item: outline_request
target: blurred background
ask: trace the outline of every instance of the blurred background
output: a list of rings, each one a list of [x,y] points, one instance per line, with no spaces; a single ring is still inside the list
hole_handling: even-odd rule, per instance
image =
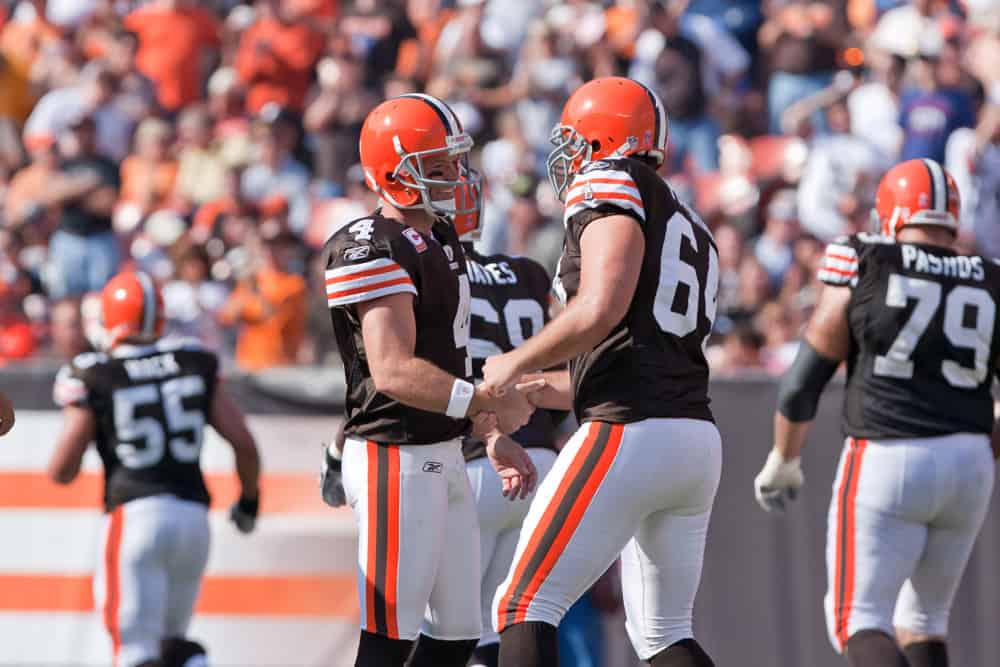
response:
[[[275,555],[300,531],[313,531],[316,553],[337,551],[336,582],[294,584],[336,598],[351,616],[350,520],[335,513],[342,539],[330,546],[314,497],[315,444],[335,431],[344,382],[322,290],[319,250],[334,229],[376,207],[357,164],[357,137],[365,114],[383,98],[421,90],[448,100],[477,144],[472,160],[487,182],[482,251],[528,255],[553,271],[562,246],[561,210],[544,175],[548,138],[564,101],[580,83],[596,76],[627,75],[657,89],[670,117],[669,157],[661,173],[713,228],[720,251],[719,313],[707,353],[716,378],[733,380],[715,392],[719,421],[739,439],[746,410],[732,401],[756,381],[764,388],[790,364],[816,292],[815,270],[825,243],[839,235],[867,229],[878,178],[895,161],[926,156],[943,162],[958,181],[962,199],[961,242],[967,250],[1000,257],[1000,0],[620,0],[555,2],[551,0],[26,0],[0,2],[0,385],[31,420],[10,436],[1,459],[0,516],[40,549],[48,542],[23,512],[84,511],[87,490],[72,492],[66,507],[34,472],[56,421],[46,394],[58,365],[101,341],[94,296],[110,276],[127,266],[148,270],[163,287],[170,333],[197,337],[214,349],[271,442],[264,446],[275,492],[298,499],[271,508],[299,518],[264,522]],[[22,632],[4,623],[25,617],[38,583],[2,574],[64,567],[35,563],[42,552],[24,546],[28,555],[0,557],[0,647]],[[750,479],[768,445],[768,425],[758,417],[760,442],[744,470],[734,470],[734,496],[750,501]],[[612,575],[594,595],[594,618],[619,614]],[[244,576],[240,553],[254,549],[234,541],[220,576]],[[74,664],[25,654],[0,664]],[[816,520],[821,523],[827,488],[819,485]],[[214,608],[239,614],[248,607],[233,601]],[[821,557],[808,575],[823,578]],[[73,528],[82,544],[97,537]],[[59,613],[77,614],[78,600]]]

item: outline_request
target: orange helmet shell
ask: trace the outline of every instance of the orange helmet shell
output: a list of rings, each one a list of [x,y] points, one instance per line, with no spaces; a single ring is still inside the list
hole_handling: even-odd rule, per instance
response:
[[[478,175],[467,167],[467,155],[473,144],[472,139],[464,131],[458,118],[448,105],[434,97],[424,94],[408,94],[385,101],[369,113],[361,130],[359,146],[361,162],[369,188],[390,204],[400,208],[425,208],[433,215],[450,215],[456,213],[451,204],[439,210],[431,203],[430,188],[452,188],[457,190],[473,183],[478,187]],[[424,173],[422,159],[433,155],[453,156],[459,161],[462,180],[431,180]]]
[[[160,336],[163,328],[163,301],[161,293],[150,276],[142,272],[123,272],[112,278],[104,288],[101,297],[103,327],[107,333],[107,344],[112,347],[127,338],[137,336],[152,338]]]
[[[556,147],[548,157],[549,174],[558,195],[562,197],[574,173],[586,162],[603,158],[642,155],[652,157],[658,166],[663,162],[666,152],[668,133],[668,119],[661,101],[650,88],[634,80],[621,77],[604,77],[586,83],[574,92],[564,106],[560,125],[553,130],[552,140]]]
[[[894,236],[905,226],[937,226],[957,231],[960,208],[960,198],[957,185],[953,177],[936,161],[928,159],[914,159],[896,165],[887,172],[880,183],[877,193],[874,213],[882,235]]]

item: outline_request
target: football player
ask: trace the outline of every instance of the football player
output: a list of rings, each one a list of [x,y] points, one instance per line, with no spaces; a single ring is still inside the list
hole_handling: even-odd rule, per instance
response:
[[[239,530],[246,533],[254,528],[258,505],[259,460],[256,445],[243,416],[219,384],[217,356],[194,341],[162,339],[163,303],[158,290],[148,274],[127,272],[116,275],[101,292],[101,311],[109,346],[106,352],[80,354],[59,372],[54,385],[54,401],[63,407],[64,425],[49,467],[49,475],[56,483],[69,484],[77,477],[87,446],[94,441],[105,471],[103,546],[94,585],[95,599],[112,642],[115,667],[182,667],[192,656],[205,654],[201,646],[185,638],[209,552],[208,494],[199,464],[205,426],[210,425],[233,447],[242,494],[229,514]]]
[[[550,279],[544,267],[529,258],[500,255],[484,256],[476,251],[472,242],[478,238],[479,215],[455,216],[454,223],[465,252],[471,291],[470,351],[474,377],[481,380],[483,363],[488,356],[509,351],[540,331],[549,318]],[[498,667],[499,637],[493,629],[491,609],[493,595],[506,575],[513,557],[521,525],[527,513],[528,502],[530,487],[524,486],[520,494],[510,489],[508,480],[498,475],[490,461],[484,440],[507,437],[494,428],[482,438],[468,436],[463,442],[467,470],[474,494],[480,529],[482,635],[470,663],[470,667]],[[563,413],[546,410],[536,410],[527,424],[509,437],[526,448],[539,479],[544,478],[556,458],[556,426]]]
[[[500,663],[505,667],[532,667],[558,664],[556,628],[565,612],[621,554],[623,587],[628,632],[639,657],[659,667],[702,667],[713,662],[693,638],[692,605],[700,578],[707,528],[721,470],[721,439],[708,406],[708,368],[702,348],[714,321],[719,275],[718,255],[711,232],[657,173],[667,148],[667,119],[661,102],[649,88],[634,81],[618,77],[593,80],[580,88],[566,102],[548,162],[550,181],[565,205],[566,238],[555,288],[566,307],[550,324],[515,350],[486,359],[484,381],[495,392],[517,384],[524,374],[570,361],[570,371],[545,373],[548,386],[529,396],[537,406],[556,408],[572,406],[582,426],[562,450],[534,498],[520,534],[512,567],[494,598],[494,622],[501,635]]]
[[[782,509],[804,483],[799,458],[822,390],[842,360],[848,362],[843,422],[847,438],[835,481],[828,517],[826,617],[830,641],[855,666],[941,667],[947,664],[946,635],[951,603],[987,509],[995,474],[990,444],[994,431],[991,385],[998,358],[997,303],[1000,293],[1000,266],[979,256],[962,256],[954,249],[961,201],[954,179],[936,161],[911,159],[892,168],[879,184],[875,212],[882,234],[859,234],[835,241],[827,249],[818,275],[824,285],[795,361],[780,384],[773,448],[755,482],[756,499],[768,510]]]
[[[413,648],[408,665],[464,666],[480,635],[478,544],[469,545],[467,537],[478,533],[474,499],[465,470],[460,440],[470,429],[469,417],[493,412],[502,431],[511,432],[525,424],[533,408],[517,391],[498,398],[473,386],[469,342],[470,287],[462,247],[448,217],[472,213],[477,209],[478,175],[467,166],[472,142],[447,104],[429,95],[411,94],[384,101],[369,114],[361,130],[360,155],[368,186],[380,197],[382,208],[339,229],[326,244],[326,293],[348,387],[342,451],[328,447],[323,497],[338,500],[340,483],[359,526],[358,583],[361,606],[361,636],[356,665],[361,667],[402,665]],[[502,438],[492,446],[515,471],[512,484],[531,483],[530,458],[511,441]]]

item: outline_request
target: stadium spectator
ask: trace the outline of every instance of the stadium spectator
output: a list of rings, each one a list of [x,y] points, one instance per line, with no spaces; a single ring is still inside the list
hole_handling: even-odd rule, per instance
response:
[[[250,256],[235,289],[220,311],[219,318],[223,324],[240,326],[236,349],[236,362],[240,368],[250,371],[296,363],[305,327],[306,284],[302,276],[290,272],[290,264],[298,241],[295,236],[284,233],[265,241],[251,235],[247,243]]]
[[[308,170],[292,156],[292,151],[296,142],[296,130],[294,122],[283,108],[273,103],[263,106],[253,123],[253,135],[257,149],[256,161],[250,164],[242,174],[241,187],[244,196],[253,201],[259,201],[274,195],[284,195],[290,203],[290,223],[295,233],[302,233],[308,221],[310,202],[308,189],[310,178]]]
[[[319,89],[305,111],[304,124],[315,151],[315,177],[323,183],[328,196],[338,196],[343,190],[346,173],[349,167],[356,162],[356,153],[362,124],[367,114],[379,101],[377,94],[364,84],[365,74],[363,63],[347,58],[326,58],[319,62],[317,69]]]
[[[798,190],[798,203],[803,229],[823,241],[831,241],[838,236],[867,229],[868,213],[874,204],[875,188],[881,175],[892,163],[877,147],[865,138],[852,133],[851,118],[843,101],[837,101],[826,110],[826,117],[831,133],[820,137],[813,143]]]
[[[178,167],[174,200],[180,210],[186,211],[196,208],[220,197],[223,192],[227,165],[221,150],[221,144],[213,139],[212,119],[205,106],[198,104],[186,108],[178,117],[179,149]]]
[[[48,91],[40,100],[25,123],[24,136],[25,144],[30,148],[37,142],[47,142],[59,138],[71,123],[85,115],[92,117],[97,129],[96,145],[97,151],[109,160],[121,160],[128,154],[132,126],[128,118],[112,103],[117,87],[117,79],[104,62],[91,61],[80,72],[78,82],[73,85]]]
[[[225,340],[217,315],[228,298],[228,291],[223,283],[210,279],[210,257],[202,245],[185,244],[175,252],[176,276],[164,285],[162,290],[166,322],[165,331],[170,334],[198,339],[210,349],[223,351]]]
[[[785,189],[773,195],[767,207],[763,232],[754,243],[754,256],[769,275],[772,285],[777,286],[781,284],[785,274],[793,262],[793,252],[791,243],[798,234],[798,216],[795,191]]]
[[[136,67],[156,84],[158,100],[163,109],[175,112],[198,99],[206,65],[206,60],[212,53],[212,48],[221,43],[219,20],[211,12],[192,0],[153,0],[124,18],[124,26],[138,36],[139,48],[136,57]]]
[[[142,121],[135,133],[135,153],[124,160],[121,165],[121,184],[120,203],[132,205],[140,218],[171,203],[178,171],[178,163],[168,154],[172,135],[172,128],[167,122],[155,117],[150,117]]]
[[[247,90],[246,104],[249,113],[256,114],[268,103],[274,103],[299,114],[303,112],[313,67],[321,50],[320,36],[310,26],[308,18],[290,10],[289,4],[273,0],[258,0],[255,4],[257,12],[256,21],[242,34],[236,59],[236,69]]]
[[[789,106],[829,85],[836,67],[837,52],[847,32],[845,26],[844,3],[840,0],[829,2],[812,2],[808,0],[788,0],[765,3],[767,19],[759,31],[759,43],[768,53],[770,75],[767,94],[771,133],[781,133],[781,116]],[[821,131],[825,129],[822,117],[814,117],[814,126]]]
[[[965,91],[949,83],[943,78],[946,73],[940,58],[945,47],[943,38],[937,30],[924,32],[919,48],[918,58],[913,64],[915,86],[903,90],[900,106],[900,124],[904,135],[899,160],[903,161],[916,158],[929,158],[944,163],[946,143],[951,133],[958,128],[974,126],[976,121],[973,99]]]
[[[48,273],[49,293],[55,298],[70,297],[101,289],[118,270],[121,260],[119,242],[111,227],[111,211],[118,197],[119,180],[117,167],[110,161],[96,152],[97,127],[92,116],[83,116],[69,122],[69,127],[58,140],[63,159],[59,171],[42,194],[40,204],[46,207],[61,206],[59,225],[50,240]]]

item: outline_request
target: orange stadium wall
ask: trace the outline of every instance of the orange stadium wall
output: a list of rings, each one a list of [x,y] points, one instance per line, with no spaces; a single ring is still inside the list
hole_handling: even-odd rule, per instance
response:
[[[212,554],[190,635],[206,643],[215,667],[338,667],[351,664],[356,633],[357,603],[354,587],[355,532],[349,511],[327,509],[319,500],[316,485],[321,441],[332,436],[337,425],[337,408],[309,409],[265,400],[237,390],[252,410],[251,427],[261,444],[264,471],[259,531],[245,538],[225,519],[225,510],[237,494],[230,449],[213,434],[206,438],[202,459],[213,495]],[[825,516],[840,444],[838,417],[842,388],[832,386],[825,397],[805,459],[807,487],[794,509],[782,519],[764,514],[753,501],[752,482],[770,444],[770,422],[776,386],[772,381],[731,381],[713,385],[714,408],[724,437],[723,477],[712,520],[704,574],[696,608],[696,632],[719,664],[761,667],[842,667],[827,641],[821,607],[825,577],[824,554]],[[0,444],[0,666],[95,667],[109,665],[109,643],[92,608],[91,576],[100,540],[100,467],[95,453],[89,453],[80,480],[62,489],[45,480],[43,471],[59,427],[59,415],[45,399],[51,376],[12,379],[6,370],[0,373],[0,390],[13,396],[19,409],[16,428]],[[1000,567],[1000,507],[992,508],[958,595],[951,622],[953,664],[969,667],[1000,665],[1000,589],[995,580]],[[618,618],[608,617],[608,667],[636,666]],[[652,454],[670,443],[650,443]]]

